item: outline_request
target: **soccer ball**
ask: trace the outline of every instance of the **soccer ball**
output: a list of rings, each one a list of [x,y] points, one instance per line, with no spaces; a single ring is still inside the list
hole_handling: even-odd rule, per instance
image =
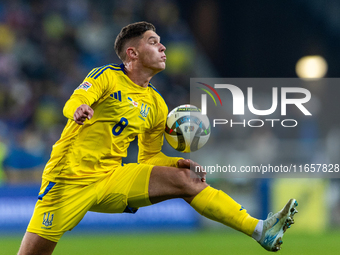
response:
[[[201,148],[208,140],[210,136],[210,124],[209,120],[207,116],[201,114],[201,110],[195,106],[191,105],[182,105],[175,108],[168,114],[166,124],[165,133],[165,137],[168,143],[175,149],[181,152],[186,153],[192,152],[197,150]]]

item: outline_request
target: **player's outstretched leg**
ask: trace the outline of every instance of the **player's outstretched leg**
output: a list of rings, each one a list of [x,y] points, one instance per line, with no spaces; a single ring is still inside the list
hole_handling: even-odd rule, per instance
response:
[[[249,215],[244,207],[236,202],[228,195],[222,191],[213,188],[208,186],[199,193],[193,199],[190,204],[194,209],[202,215],[210,219],[221,223],[246,234],[251,237],[259,222],[259,220]]]
[[[269,251],[279,251],[282,243],[282,237],[286,230],[294,223],[293,218],[294,214],[298,211],[294,208],[298,205],[296,199],[291,199],[282,210],[275,214],[269,213],[267,220],[258,220],[250,216],[244,208],[222,191],[216,190],[211,187],[207,187],[194,197],[191,203],[194,209],[207,218],[217,221],[244,233],[252,237],[259,242],[262,247]]]
[[[197,178],[191,178],[190,169],[164,167],[154,167],[151,173],[149,185],[149,199],[152,204],[173,198],[182,198],[190,204],[197,212],[206,217],[242,232],[258,241],[265,249],[272,251],[277,251],[282,243],[281,238],[289,225],[293,223],[292,216],[297,212],[295,208],[298,205],[295,199],[290,200],[284,208],[279,212],[270,217],[266,220],[259,220],[249,215],[244,207],[239,204],[224,192],[213,188],[209,186],[204,182]],[[149,204],[141,205],[137,206],[145,206]]]
[[[285,232],[294,222],[293,218],[294,214],[298,212],[295,208],[298,204],[295,199],[290,199],[283,209],[275,214],[270,213],[267,219],[263,221],[263,229],[261,237],[258,241],[262,247],[269,251],[273,251],[275,252],[281,249],[281,244],[283,243],[282,238]]]

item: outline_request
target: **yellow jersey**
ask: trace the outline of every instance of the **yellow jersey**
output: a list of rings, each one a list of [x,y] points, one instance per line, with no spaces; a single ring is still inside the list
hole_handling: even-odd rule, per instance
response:
[[[168,110],[166,103],[154,86],[149,83],[148,87],[142,87],[136,84],[125,74],[123,65],[110,64],[92,70],[75,90],[70,99],[66,103],[62,113],[69,119],[59,139],[53,147],[50,159],[43,172],[43,179],[54,182],[64,182],[78,184],[93,182],[113,172],[116,166],[122,164],[122,157],[126,157],[129,145],[138,135],[138,145],[139,149],[138,162],[152,165],[167,166],[177,166],[177,162],[180,158],[165,156],[161,151],[163,143],[163,136]],[[95,111],[91,120],[86,120],[83,125],[77,125],[73,119],[74,111],[82,104],[87,104]]]

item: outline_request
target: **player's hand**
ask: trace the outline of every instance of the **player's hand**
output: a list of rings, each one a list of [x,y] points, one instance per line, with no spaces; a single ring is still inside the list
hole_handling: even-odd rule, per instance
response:
[[[76,110],[74,114],[74,120],[77,124],[82,125],[83,125],[85,120],[88,119],[90,120],[92,117],[94,112],[92,108],[89,106],[85,104],[79,106]]]
[[[186,168],[190,169],[196,174],[199,176],[200,176],[202,182],[205,182],[206,180],[206,173],[203,168],[202,166],[195,162],[189,159],[181,159],[177,161],[179,169],[180,168]],[[197,170],[199,166],[200,171],[197,171]]]

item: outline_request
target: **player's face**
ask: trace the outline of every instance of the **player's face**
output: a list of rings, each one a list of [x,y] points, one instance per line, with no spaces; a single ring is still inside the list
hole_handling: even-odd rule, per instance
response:
[[[164,70],[166,65],[165,63],[166,61],[165,48],[166,50],[165,46],[160,43],[160,37],[153,31],[149,30],[144,33],[143,37],[140,41],[137,48],[138,56],[139,60],[144,67],[149,68],[158,72]]]

